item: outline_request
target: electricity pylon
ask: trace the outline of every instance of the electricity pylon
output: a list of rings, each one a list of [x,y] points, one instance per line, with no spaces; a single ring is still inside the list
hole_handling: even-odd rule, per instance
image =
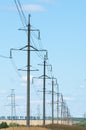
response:
[[[42,75],[38,77],[33,77],[32,79],[36,78],[37,79],[43,79],[43,92],[42,90],[43,94],[43,125],[45,125],[46,113],[46,103],[45,105],[46,99],[46,95],[45,97],[46,93],[46,79],[51,79],[51,77],[47,76],[46,73],[46,66],[50,66],[46,64],[46,61],[48,57],[47,56],[47,52],[46,55],[44,55],[43,70],[43,75]],[[38,64],[41,65],[43,64]]]
[[[27,117],[26,120],[27,118],[26,122],[27,126],[30,126],[30,71],[34,71],[35,70],[30,70],[30,65],[31,67],[30,60],[31,59],[30,52],[33,51],[47,51],[45,50],[40,50],[36,48],[30,44],[31,38],[31,31],[38,31],[38,35],[39,33],[38,38],[39,40],[40,38],[40,31],[37,29],[31,29],[30,18],[30,14],[29,17],[28,22],[27,29],[21,29],[19,30],[23,30],[28,32],[27,38],[28,40],[26,41],[28,41],[26,46],[23,47],[18,49],[11,48],[10,51],[10,58],[12,58],[12,53],[13,49],[15,51],[27,51],[27,70],[17,69],[23,71],[27,71],[27,108],[26,106],[27,110],[26,109],[27,113]]]
[[[11,89],[11,93],[8,97],[12,98],[11,99],[11,104],[8,106],[11,106],[11,117],[12,123],[14,119],[16,119],[16,107],[15,100],[15,96],[14,89]],[[15,118],[14,118],[14,117],[15,117]]]

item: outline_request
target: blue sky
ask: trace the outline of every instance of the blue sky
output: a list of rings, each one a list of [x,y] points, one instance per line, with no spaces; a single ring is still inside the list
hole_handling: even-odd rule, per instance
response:
[[[57,78],[59,85],[60,92],[63,93],[65,99],[69,107],[72,116],[80,116],[82,117],[85,112],[86,114],[86,104],[85,106],[86,98],[86,60],[85,61],[86,53],[86,40],[85,36],[86,32],[86,0],[58,0],[59,1],[53,0],[33,0],[35,1],[29,0],[20,0],[27,20],[28,18],[28,14],[31,13],[31,22],[32,28],[36,28],[40,30],[41,37],[41,41],[36,40],[37,32],[31,34],[31,39],[32,44],[38,48],[40,47],[48,50],[49,64],[52,64],[53,68],[53,75]],[[15,89],[16,99],[16,104],[19,105],[16,109],[18,114],[21,115],[26,113],[26,72],[20,72],[16,71],[16,68],[22,68],[26,66],[26,52],[13,52],[13,58],[12,60],[0,57],[0,95],[0,105],[1,103],[0,112],[2,109],[2,113],[0,115],[5,115],[9,113],[10,115],[10,110],[8,106],[5,106],[10,104],[10,100],[6,97],[11,93],[11,89]],[[3,55],[9,57],[10,53],[10,48],[18,48],[22,47],[27,44],[27,36],[25,32],[17,30],[20,28],[23,28],[19,15],[14,2],[9,0],[7,1],[4,0],[0,2],[0,55]],[[40,108],[40,115],[41,111],[42,102],[40,103],[42,100],[42,94],[38,92],[38,90],[42,91],[42,81],[34,80],[34,85],[31,84],[32,88],[31,97],[31,113],[34,113],[34,103],[36,108],[35,115]],[[42,63],[44,59],[40,59],[39,56],[34,53],[31,53],[31,63],[34,69],[38,68],[41,70],[38,72],[31,72],[31,77],[39,76],[42,75],[42,66],[40,67],[36,64]],[[48,102],[51,102],[51,96],[46,94],[47,100],[47,106],[50,110],[47,114],[51,113],[51,106]],[[49,85],[51,81],[47,81],[47,86],[49,86],[47,89],[48,91],[50,87]],[[50,74],[50,72],[47,73]]]

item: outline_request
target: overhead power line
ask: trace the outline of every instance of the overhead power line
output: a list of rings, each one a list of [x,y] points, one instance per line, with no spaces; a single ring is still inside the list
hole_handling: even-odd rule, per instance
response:
[[[19,72],[16,65],[14,60],[12,59],[14,58],[11,58],[11,62],[13,67],[19,78],[22,78],[22,76]]]
[[[14,2],[18,11],[20,19],[24,28],[26,27],[27,23],[27,21],[22,8],[21,4],[19,0],[14,0]]]
[[[1,58],[11,58],[3,55],[0,55]]]
[[[31,64],[30,60],[31,62],[30,57],[31,57],[30,52],[32,51],[36,52],[39,57],[44,60],[44,62],[43,67],[44,65],[43,71],[44,71],[43,75],[38,78],[43,79],[43,125],[45,125],[46,113],[46,109],[45,111],[46,105],[45,106],[46,101],[45,103],[46,99],[45,97],[46,87],[46,80],[47,78],[51,79],[51,78],[46,75],[46,65],[47,67],[46,63],[47,57],[41,53],[44,52],[42,51],[46,52],[47,55],[47,51],[42,49],[38,49],[38,47],[36,46],[34,41],[31,35],[31,32],[37,31],[38,33],[38,39],[40,39],[40,31],[37,29],[32,29],[32,27],[30,23],[30,14],[28,20],[28,24],[27,26],[27,21],[25,15],[23,11],[23,9],[21,5],[20,0],[14,0],[15,4],[19,14],[19,16],[21,20],[22,24],[24,28],[25,29],[19,29],[24,31],[26,32],[27,30],[27,34],[28,38],[27,36],[28,40],[27,38],[28,42],[27,45],[19,49],[13,49],[13,47],[10,51],[10,58],[12,58],[12,52],[13,50],[18,51],[27,51],[27,70],[24,70],[23,68],[23,71],[27,71],[27,121],[26,119],[27,126],[30,126],[30,113],[31,115],[30,108],[31,103],[30,96],[30,91],[31,87],[30,80],[30,70],[31,72],[30,67],[31,67],[30,62]],[[61,123],[62,123],[64,118],[66,117],[66,112],[64,111],[67,111],[67,112],[69,115],[68,110],[66,110],[64,105],[63,95],[61,93],[61,111],[60,109],[61,113]],[[54,92],[53,88],[54,86],[54,82],[52,78],[52,124],[53,122],[54,124],[53,120],[54,122]],[[58,113],[59,107],[58,109],[59,105],[59,101],[58,96],[59,98],[59,92],[57,92],[57,119],[58,117]],[[14,66],[15,70],[19,71],[17,69],[17,68],[13,62],[12,63]],[[19,72],[18,75],[20,76]],[[21,70],[22,70],[22,69],[18,69]],[[5,56],[4,58],[6,58]],[[39,46],[40,48],[40,45]]]
[[[27,20],[23,11],[21,4],[19,0],[17,0],[20,8],[21,10],[21,12],[25,22],[25,25],[27,25]]]

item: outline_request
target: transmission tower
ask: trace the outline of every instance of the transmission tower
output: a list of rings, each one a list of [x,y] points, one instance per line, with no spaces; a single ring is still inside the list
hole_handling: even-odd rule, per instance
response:
[[[57,123],[58,125],[59,115],[59,95],[60,97],[59,88],[59,84],[58,84],[56,79],[57,90],[56,95],[57,93],[57,102],[56,100],[57,108]]]
[[[14,89],[11,89],[11,93],[8,97],[12,98],[11,99],[11,104],[8,106],[11,106],[11,117],[12,123],[15,118],[16,120],[16,110],[15,97]]]
[[[33,51],[39,51],[37,52],[41,51],[45,51],[47,54],[47,50],[42,50],[44,49],[40,50],[36,48],[30,44],[31,38],[30,34],[31,36],[31,31],[37,31],[38,33],[38,39],[40,39],[40,31],[37,29],[31,29],[30,19],[30,15],[29,14],[27,29],[19,29],[21,30],[29,32],[28,33],[28,35],[27,40],[28,38],[27,42],[28,41],[26,46],[23,47],[18,49],[12,48],[10,50],[10,58],[12,58],[12,51],[27,51],[27,70],[19,69],[17,70],[22,71],[27,71],[27,108],[26,106],[27,110],[26,109],[27,113],[27,117],[26,120],[27,118],[26,122],[27,126],[30,126],[30,71],[39,71],[37,70],[30,70],[30,65],[31,67],[30,60],[31,59],[30,52]],[[44,63],[45,65],[45,60]],[[45,82],[44,83],[45,85]]]
[[[45,105],[46,99],[46,95],[45,97],[46,91],[46,79],[52,79],[46,75],[46,65],[47,67],[46,61],[48,57],[47,56],[47,51],[45,50],[43,51],[46,51],[46,55],[44,55],[44,59],[43,64],[38,64],[43,66],[43,75],[42,75],[39,77],[33,77],[34,80],[34,78],[39,79],[43,79],[43,92],[42,90],[43,94],[43,125],[45,125],[46,113],[46,103]]]

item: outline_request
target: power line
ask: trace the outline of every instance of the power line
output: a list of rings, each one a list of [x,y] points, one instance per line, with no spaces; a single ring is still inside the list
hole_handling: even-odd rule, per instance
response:
[[[27,21],[24,13],[20,2],[21,1],[17,0],[20,8],[21,10],[21,12],[25,22],[25,25],[27,25]]]
[[[42,48],[44,48],[41,41],[40,36],[40,32],[39,30],[39,35],[37,37],[36,33],[32,32],[34,33],[30,33],[32,34],[31,38],[32,42],[36,48],[37,48],[37,47],[32,36],[34,36],[36,40],[37,38],[38,40],[38,46],[39,50],[42,50]],[[40,51],[38,52],[40,53],[36,52],[39,58],[40,57],[43,61],[44,55],[44,54]]]
[[[2,58],[8,59],[11,58],[3,55],[0,55],[1,59]]]
[[[27,59],[28,57],[28,63],[27,68],[28,66],[27,71],[27,76],[28,74],[27,79],[27,83],[28,81],[27,86],[27,126],[31,125],[30,124],[30,70],[31,72],[30,67],[30,50],[31,52],[30,47],[32,47],[32,50],[33,48],[35,52],[36,50],[36,54],[38,51],[41,52],[37,49],[36,48],[35,50],[36,46],[33,39],[32,40],[33,43],[35,47],[31,46],[30,44],[31,41],[30,38],[31,37],[30,34],[31,31],[40,31],[36,29],[37,30],[33,30],[31,29],[30,20],[30,15],[29,15],[28,30],[27,29],[28,33],[28,45],[24,47],[26,48],[27,46],[28,55]],[[15,1],[17,0],[14,0],[16,6],[19,13],[20,18],[24,28],[25,28],[26,24],[27,24],[25,15],[24,14],[21,4],[19,0]],[[45,102],[42,104],[44,104],[43,108],[44,106],[43,110],[44,108],[43,115],[43,123],[45,126]],[[37,55],[42,59],[43,59],[43,56],[40,54]],[[21,75],[17,72],[17,68],[15,65],[15,69],[19,76]],[[47,75],[42,75],[44,76],[40,76],[43,78]],[[45,87],[44,86],[43,91],[44,93],[45,91]],[[44,94],[44,98],[43,101],[45,101],[45,93]],[[23,48],[19,50],[24,50],[24,48]],[[46,65],[45,63],[44,68]],[[26,29],[25,30],[26,32]]]
[[[17,9],[22,23],[22,22],[23,26],[25,28],[25,26],[27,25],[27,21],[23,11],[21,4],[19,0],[14,0]],[[36,52],[37,55],[38,55],[38,57],[40,57],[41,59],[43,59],[43,56],[41,54],[39,54]],[[34,44],[35,44],[33,39],[31,38]],[[38,37],[40,37],[40,32],[39,32],[39,36]],[[23,20],[24,19],[24,20]],[[26,30],[26,29],[25,29]],[[36,30],[36,29],[35,29]],[[40,52],[39,52],[40,53]]]
[[[14,60],[13,59],[12,57],[11,62],[11,63],[13,67],[19,78],[23,78],[22,77],[18,70]]]
[[[26,24],[26,19],[22,9],[22,7],[19,0],[15,1],[17,0],[14,0],[14,2],[18,11],[20,19],[24,28],[25,28]]]
[[[35,52],[40,59],[43,59],[43,57],[40,53],[39,55],[40,51],[37,52],[36,50]],[[31,36],[32,42],[34,43],[35,49],[36,47],[35,42],[34,41],[32,37]],[[38,52],[39,52],[39,53],[38,54]]]

